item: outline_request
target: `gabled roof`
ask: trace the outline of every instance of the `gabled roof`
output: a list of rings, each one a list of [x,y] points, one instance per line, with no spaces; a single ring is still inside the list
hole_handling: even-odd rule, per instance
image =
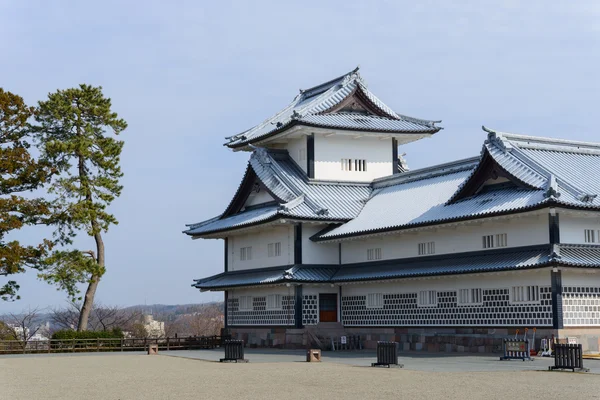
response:
[[[241,148],[253,143],[259,142],[280,133],[296,125],[352,130],[368,132],[380,132],[404,134],[416,133],[421,134],[433,134],[442,128],[435,126],[436,121],[431,121],[409,117],[396,113],[367,89],[367,85],[361,77],[357,68],[352,71],[335,79],[300,92],[287,107],[258,125],[246,131],[234,136],[228,137],[225,145],[231,148]]]
[[[315,235],[313,241],[332,240],[468,219],[526,211],[551,206],[565,206],[573,208],[600,209],[600,155],[599,144],[500,133],[484,128],[489,134],[483,148],[479,161],[473,159],[427,168],[376,180],[373,184],[374,191],[368,202],[356,218],[332,230]],[[515,185],[491,185],[480,191],[482,178],[488,176],[488,168],[500,168]]]
[[[246,270],[223,273],[195,281],[192,286],[204,290],[223,290],[228,288],[291,283],[341,283],[359,281],[397,279],[462,274],[495,272],[513,270],[522,270],[554,266],[589,268],[600,268],[600,245],[538,245],[441,255],[358,263],[339,266],[329,265],[292,265],[254,270]]]
[[[268,150],[258,147],[252,154],[244,177],[233,199],[222,215],[203,222],[188,225],[189,229],[183,232],[194,237],[200,237],[271,222],[283,218],[301,220],[311,220],[340,223],[356,217],[366,202],[371,192],[370,185],[362,183],[326,183],[309,180],[306,175],[285,150]],[[268,192],[278,203],[274,205],[270,203],[246,209],[241,209],[256,181],[262,183]]]

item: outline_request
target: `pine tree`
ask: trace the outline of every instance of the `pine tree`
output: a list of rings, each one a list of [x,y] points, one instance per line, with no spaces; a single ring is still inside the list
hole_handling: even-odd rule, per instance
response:
[[[0,299],[5,300],[19,299],[17,293],[19,286],[11,276],[25,271],[27,267],[38,269],[44,268],[43,258],[53,245],[49,240],[41,240],[38,246],[23,245],[18,241],[7,242],[9,233],[30,225],[42,223],[49,213],[49,205],[45,200],[23,195],[41,187],[51,172],[47,165],[36,161],[30,153],[29,120],[33,113],[33,108],[27,106],[21,97],[0,88],[0,276],[9,278],[0,285]]]
[[[127,128],[127,123],[111,110],[111,100],[103,95],[102,88],[82,84],[77,88],[62,90],[49,94],[48,100],[40,102],[34,116],[38,124],[34,129],[44,161],[54,166],[59,172],[50,185],[50,193],[56,197],[53,217],[60,237],[64,239],[73,232],[85,231],[95,242],[95,250],[56,250],[47,261],[52,267],[42,277],[68,291],[72,297],[77,291],[76,281],[88,283],[79,319],[78,330],[86,330],[97,287],[105,270],[105,248],[102,235],[113,224],[117,224],[117,219],[106,210],[112,201],[121,194],[122,187],[119,183],[122,173],[119,165],[123,142],[113,137],[111,133],[117,135]]]

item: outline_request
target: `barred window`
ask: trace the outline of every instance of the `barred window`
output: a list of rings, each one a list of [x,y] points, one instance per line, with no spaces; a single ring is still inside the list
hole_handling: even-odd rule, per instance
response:
[[[512,303],[520,303],[539,302],[539,286],[517,286],[512,288]]]
[[[383,308],[383,294],[381,293],[370,293],[367,296],[366,308]]]
[[[345,159],[341,159],[341,169],[344,171],[354,171],[365,172],[367,169],[367,164],[365,159],[347,159],[343,158]]]
[[[240,249],[240,259],[241,261],[250,260],[252,259],[252,247],[243,247],[241,248]]]
[[[592,229],[585,229],[584,231],[585,243],[595,243],[597,242],[597,238],[596,231]]]
[[[482,247],[485,249],[499,247],[505,247],[508,245],[507,240],[507,233],[502,233],[500,234],[490,235],[486,235],[482,237]]]
[[[437,304],[437,291],[431,290],[427,291],[420,291],[419,294],[418,301],[419,299],[418,305],[421,306],[436,306]]]
[[[460,289],[458,293],[458,304],[463,305],[482,304],[483,300],[482,295],[482,289],[478,288],[471,289]]]
[[[418,246],[418,255],[426,255],[435,254],[435,242],[427,242],[425,243],[419,243]]]
[[[268,257],[277,257],[281,255],[281,242],[277,242],[275,243],[269,243],[268,246]]]
[[[279,294],[271,294],[267,296],[267,303],[266,308],[269,310],[275,310],[282,309],[282,296]]]
[[[382,249],[380,248],[375,248],[371,249],[368,249],[367,252],[367,260],[369,261],[374,260],[378,260],[382,259]]]
[[[240,296],[239,299],[239,309],[242,310],[252,310],[253,308],[253,300],[252,296]]]

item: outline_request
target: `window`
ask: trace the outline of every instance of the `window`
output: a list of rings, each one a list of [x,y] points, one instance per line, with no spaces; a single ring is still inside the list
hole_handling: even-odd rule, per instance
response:
[[[281,255],[281,242],[277,242],[275,243],[269,243],[268,246],[268,257],[277,257]]]
[[[267,296],[267,301],[266,308],[269,310],[275,310],[282,309],[282,298],[280,294],[272,294]]]
[[[252,259],[252,247],[243,247],[241,248],[240,249],[240,259],[241,261],[250,260]]]
[[[341,169],[344,171],[355,171],[364,172],[368,169],[367,168],[366,160],[362,159],[342,159],[341,162]]]
[[[380,248],[375,248],[371,249],[368,249],[367,252],[367,260],[369,261],[374,260],[378,260],[382,259],[382,249]]]
[[[482,304],[482,289],[478,288],[472,289],[460,289],[458,293],[458,304],[463,305],[478,304]]]
[[[518,286],[516,287],[512,287],[512,303],[520,303],[539,302],[539,286]]]
[[[299,161],[305,161],[306,159],[306,149],[304,148],[302,148],[298,150],[298,157]]]
[[[507,236],[506,232],[501,234],[491,235],[486,235],[482,237],[482,244],[484,249],[499,247],[506,247],[507,245]]]
[[[367,300],[366,307],[369,308],[383,308],[383,294],[381,293],[369,293],[367,296]]]
[[[591,229],[585,229],[584,232],[585,239],[585,243],[595,243],[600,239],[600,235],[596,236],[596,231]]]
[[[497,234],[495,235],[496,241],[496,247],[506,247],[507,245],[507,234],[505,233],[501,234]]]
[[[252,310],[253,308],[253,300],[251,296],[242,296],[240,297],[239,298],[239,310]]]
[[[427,242],[425,243],[419,243],[418,246],[418,255],[424,255],[435,254],[435,242]]]
[[[431,291],[421,291],[419,292],[418,303],[419,306],[436,306],[437,304],[437,292],[435,291],[429,290]]]

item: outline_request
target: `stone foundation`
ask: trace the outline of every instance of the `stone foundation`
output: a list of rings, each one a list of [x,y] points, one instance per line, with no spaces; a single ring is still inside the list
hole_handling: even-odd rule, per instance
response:
[[[514,338],[516,332],[516,328],[381,328],[349,327],[344,329],[344,333],[348,335],[360,335],[365,349],[375,349],[378,341],[397,341],[400,345],[400,351],[456,352],[485,353],[500,353],[502,349],[502,339],[507,337]],[[240,328],[230,327],[233,337],[244,341],[247,347],[263,347],[297,349],[309,347],[308,341],[305,329],[283,328]],[[544,328],[536,330],[535,347],[539,350],[541,346],[541,339],[556,337],[566,341],[568,337],[575,338],[578,343],[582,344],[584,354],[600,354],[600,329],[585,328],[577,329],[572,328],[557,330]],[[312,326],[310,329],[319,336],[329,336]],[[533,338],[531,329],[526,337]],[[523,338],[523,331],[520,330],[518,337]]]

